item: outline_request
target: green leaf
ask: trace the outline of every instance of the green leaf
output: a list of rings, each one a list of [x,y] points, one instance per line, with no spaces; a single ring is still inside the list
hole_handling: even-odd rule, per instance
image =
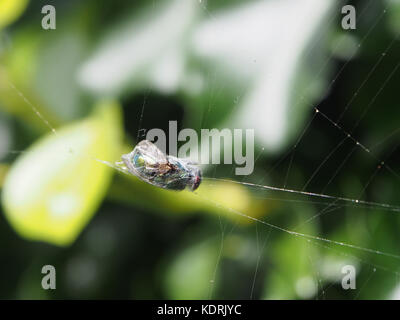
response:
[[[115,95],[122,94],[127,90],[142,88],[149,85],[163,92],[171,93],[175,91],[182,80],[185,57],[185,44],[188,30],[196,20],[197,12],[201,9],[194,1],[168,0],[159,2],[156,7],[149,3],[143,8],[138,8],[104,35],[91,57],[83,64],[79,74],[79,82],[85,88],[97,94],[106,94]]]
[[[199,63],[198,73],[203,75],[198,82],[205,84],[199,87],[200,94],[196,105],[212,105],[213,118],[223,109],[229,116],[220,127],[241,128],[253,128],[258,142],[269,152],[277,151],[299,134],[312,103],[323,95],[326,87],[326,77],[331,68],[327,60],[329,52],[325,42],[321,45],[321,39],[326,39],[334,24],[327,24],[326,19],[336,6],[335,1],[301,0],[292,2],[286,1],[250,1],[238,6],[217,12],[199,24],[193,34],[193,51]],[[204,96],[210,101],[205,104]]]
[[[281,233],[278,240],[274,246],[269,248],[269,252],[273,266],[267,276],[266,283],[264,290],[263,299],[296,299],[294,298],[307,299],[312,298],[318,295],[319,288],[323,280],[320,269],[320,265],[321,257],[318,248],[303,238]],[[307,234],[317,234],[315,220],[302,225],[308,219],[313,216],[312,209],[305,207],[304,208],[294,207],[292,213],[297,213],[299,218],[296,224],[288,229],[295,230]]]
[[[206,241],[188,248],[183,251],[180,254],[167,269],[166,280],[166,286],[167,294],[170,299],[204,299],[208,297],[208,294],[213,283],[211,283],[215,269],[218,255],[218,245],[213,241]]]
[[[264,199],[253,198],[251,192],[244,186],[234,183],[226,181],[210,181],[204,180],[196,191],[192,192],[187,190],[179,192],[158,188],[142,181],[138,178],[132,175],[120,175],[115,180],[108,194],[110,199],[130,205],[143,208],[152,212],[156,212],[172,214],[188,214],[202,212],[223,216],[231,220],[241,224],[255,223],[249,217],[258,218],[270,212],[273,207]]]
[[[111,102],[103,102],[98,105],[93,115],[85,120],[60,128],[56,134],[49,133],[32,145],[12,166],[5,180],[2,196],[2,201],[7,219],[21,236],[33,240],[39,240],[59,245],[67,245],[74,241],[80,232],[92,217],[107,191],[114,170],[95,160],[93,158],[109,161],[115,161],[120,153],[121,120],[119,106]]]

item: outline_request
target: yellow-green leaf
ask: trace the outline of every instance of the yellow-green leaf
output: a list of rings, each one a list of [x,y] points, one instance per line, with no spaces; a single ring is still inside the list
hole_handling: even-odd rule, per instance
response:
[[[21,236],[33,240],[40,240],[59,245],[68,245],[75,239],[93,215],[101,202],[109,185],[113,170],[100,162],[94,160],[94,158],[109,161],[115,161],[118,157],[120,150],[121,123],[119,106],[110,102],[102,102],[96,109],[93,115],[86,119],[59,129],[56,134],[49,133],[31,146],[12,166],[5,179],[2,197],[2,201],[7,218],[15,229]]]
[[[1,0],[0,3],[0,29],[15,21],[22,13],[25,9],[28,3],[28,0]]]

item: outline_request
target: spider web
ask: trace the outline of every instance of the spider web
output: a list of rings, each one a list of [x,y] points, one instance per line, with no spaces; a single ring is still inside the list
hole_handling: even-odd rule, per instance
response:
[[[250,189],[254,189],[261,194],[260,198],[267,199],[271,201],[314,205],[321,208],[316,213],[293,228],[283,227],[268,220],[253,217],[198,194],[198,196],[211,203],[217,208],[222,207],[229,210],[232,214],[244,217],[255,222],[255,238],[257,259],[250,287],[249,299],[253,299],[255,295],[255,288],[260,270],[260,263],[271,240],[271,231],[276,231],[289,237],[293,237],[300,241],[305,241],[311,246],[331,252],[338,256],[349,257],[358,261],[367,268],[367,276],[352,298],[357,299],[368,287],[374,279],[374,275],[379,271],[393,274],[395,282],[398,282],[398,269],[400,254],[388,251],[383,248],[372,248],[368,246],[357,245],[347,241],[340,241],[319,236],[295,231],[313,221],[337,213],[341,209],[352,208],[365,210],[367,212],[379,209],[381,214],[397,214],[400,210],[399,205],[377,201],[364,200],[367,191],[383,171],[398,181],[400,176],[390,163],[390,157],[396,152],[397,146],[388,154],[383,157],[374,152],[378,147],[397,137],[400,129],[398,128],[372,146],[365,145],[357,136],[356,131],[367,114],[372,111],[381,112],[373,109],[378,98],[384,94],[387,85],[397,73],[400,66],[400,62],[394,65],[372,97],[366,105],[354,124],[349,127],[345,121],[345,115],[349,113],[353,103],[365,88],[369,81],[390,54],[400,35],[396,35],[383,50],[380,56],[372,66],[368,66],[368,72],[361,82],[356,84],[353,93],[337,118],[331,117],[320,105],[311,105],[312,114],[292,146],[262,177],[255,182],[248,181],[217,178],[217,166],[212,174],[205,178],[210,181],[224,181],[242,185]],[[330,151],[319,160],[318,164],[304,180],[304,186],[289,187],[299,149],[303,145],[313,141],[307,141],[308,133],[315,129],[315,122],[322,124],[325,129],[329,128],[335,132],[339,138],[338,144],[330,147]],[[361,153],[375,163],[374,169],[364,182],[360,193],[355,196],[330,195],[327,190],[339,175],[353,155]],[[337,163],[336,170],[328,175],[327,182],[320,191],[310,191],[314,182],[323,171],[325,165],[347,144],[352,145],[351,150]],[[218,227],[221,239],[213,277],[210,281],[209,299],[215,298],[214,287],[221,262],[225,238],[235,230],[236,224],[227,232],[228,223],[219,216]],[[309,255],[310,264],[313,268],[317,291],[313,297],[325,299],[328,290],[336,283],[324,284],[316,261]],[[53,134],[57,135],[57,131],[50,123],[13,83],[9,82],[10,87],[14,89],[24,102],[41,120]],[[281,186],[275,185],[267,185],[263,183],[275,170],[283,165],[287,168],[283,177]],[[328,85],[328,89],[332,89],[353,59],[352,55],[338,70]],[[358,43],[358,47],[362,46],[387,12],[386,7]],[[365,258],[365,254],[380,256],[391,259],[389,266],[376,263],[369,255]],[[145,116],[146,100],[152,89],[150,87],[144,98],[139,119],[139,138],[142,120]],[[374,0],[370,0],[358,17],[359,22]],[[206,110],[203,119],[204,127],[208,113],[212,113],[211,103],[212,95],[209,106]],[[332,54],[326,61],[321,69],[316,75],[318,76],[333,58]],[[101,159],[92,159],[117,169],[115,165]],[[201,7],[213,18],[205,3],[200,1]],[[263,147],[256,157],[255,162],[262,160]],[[296,103],[304,99],[304,92],[297,99]],[[329,23],[335,23],[336,15]],[[277,196],[281,193],[290,198]],[[260,231],[260,226],[263,230],[264,234]],[[15,150],[10,152],[19,153]]]
[[[283,185],[283,187],[275,187],[245,182],[234,182],[251,187],[277,191],[293,193],[322,198],[333,199],[322,209],[298,226],[302,226],[323,215],[343,207],[342,199],[346,203],[366,204],[365,208],[376,205],[385,207],[387,204],[366,203],[361,199],[376,176],[384,169],[398,179],[399,177],[396,171],[387,164],[386,159],[382,159],[372,151],[377,146],[398,134],[399,127],[382,141],[369,148],[357,139],[354,133],[362,120],[370,110],[387,85],[398,70],[400,63],[397,63],[364,109],[356,122],[350,130],[345,128],[340,122],[351,107],[353,102],[398,40],[399,34],[387,45],[379,58],[369,71],[367,75],[355,91],[339,116],[334,120],[322,111],[319,106],[311,106],[315,112],[303,130],[293,146],[270,170],[267,175],[289,157],[289,162]],[[300,190],[294,190],[286,188],[297,148],[312,125],[318,118],[339,131],[343,137],[321,161]],[[359,196],[353,199],[327,195],[323,194],[349,159],[357,149],[361,150],[374,160],[377,164],[375,169],[365,184]],[[326,163],[340,148],[347,140],[355,146],[343,159],[320,193],[306,192],[307,188]],[[399,256],[373,249],[355,246],[350,244],[295,232],[243,214],[230,208],[233,213],[247,217],[269,227],[298,237],[308,238],[307,241],[314,240],[342,246],[351,247],[358,250],[371,252],[378,255],[388,255],[397,260]],[[360,48],[388,11],[385,7],[378,17],[358,43],[357,47]],[[356,300],[377,269],[388,271],[384,266],[372,265],[372,271],[354,297]],[[356,53],[354,51],[352,56],[344,63],[329,84],[328,90],[334,85]],[[325,297],[325,289],[321,282],[321,278],[316,271],[317,287],[319,292]],[[258,271],[260,254],[255,269],[250,298],[253,298],[254,284]],[[357,19],[361,19],[373,1],[369,1]],[[332,58],[332,54],[317,73],[317,77],[328,64]],[[399,211],[398,206],[389,205],[388,209],[395,212]],[[256,226],[257,242],[257,252],[259,252],[258,230]],[[221,226],[221,239],[224,239],[224,230]],[[315,245],[321,246],[321,242],[311,241]],[[396,148],[385,158],[389,158]],[[364,265],[369,263],[359,259]],[[260,153],[256,158],[256,162],[264,149]],[[333,249],[324,245],[324,249]],[[220,257],[219,256],[216,265],[218,266]],[[298,99],[304,99],[303,94]],[[391,271],[397,276],[397,271]],[[288,201],[300,201],[298,200],[284,200]],[[335,21],[335,16],[330,22]],[[317,294],[318,299],[321,294]],[[307,54],[311,53],[310,49]]]

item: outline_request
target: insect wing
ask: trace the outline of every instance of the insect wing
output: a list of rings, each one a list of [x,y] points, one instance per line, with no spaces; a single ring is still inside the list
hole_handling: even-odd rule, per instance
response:
[[[168,164],[167,156],[159,149],[158,149],[156,145],[147,140],[143,140],[136,146],[133,152],[135,157],[135,155],[142,158],[144,163],[145,163],[146,167],[159,167],[157,166]]]
[[[168,172],[170,168],[169,165],[167,156],[159,149],[152,143],[146,140],[143,140],[137,145],[131,153],[122,156],[122,161],[126,164],[128,171],[143,180],[149,183],[154,185],[161,186],[158,178],[162,174]]]

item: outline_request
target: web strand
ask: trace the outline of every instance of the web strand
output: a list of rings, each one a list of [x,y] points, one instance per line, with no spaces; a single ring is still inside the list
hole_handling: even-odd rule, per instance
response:
[[[269,227],[286,233],[291,235],[300,237],[304,238],[308,240],[317,240],[317,241],[329,243],[357,250],[380,255],[392,258],[400,261],[400,256],[395,254],[385,252],[378,250],[367,248],[339,241],[332,240],[312,235],[302,233],[287,229],[284,228],[259,219],[245,214],[239,211],[229,207],[224,206],[221,204],[211,199],[201,196],[197,194],[201,198],[213,203],[219,208],[223,208],[237,215],[254,221],[265,225]]]
[[[379,208],[394,212],[400,212],[400,207],[395,205],[334,196],[325,194],[324,191],[337,175],[358,146],[380,163],[374,171],[361,192],[362,195],[383,166],[393,175],[399,178],[397,173],[383,161],[374,155],[371,150],[379,144],[369,148],[353,137],[353,133],[392,77],[398,70],[400,63],[397,64],[371,101],[364,110],[354,127],[347,132],[340,123],[349,108],[367,82],[373,75],[376,70],[398,39],[398,34],[390,43],[346,105],[335,122],[318,108],[314,107],[315,112],[296,141],[294,145],[278,164],[273,167],[271,171],[291,154],[289,164],[284,181],[283,188],[240,181],[214,178],[204,178],[210,180],[234,183],[258,189],[295,194],[311,197],[332,200],[331,203],[319,202],[328,206],[302,224],[307,223],[320,216],[346,206],[353,206],[361,208]],[[307,181],[302,190],[286,189],[287,184],[297,147],[315,119],[319,114],[345,136],[320,164]],[[326,243],[345,247],[369,253],[385,256],[398,260],[400,256],[377,250],[306,234],[283,228],[260,219],[255,218],[229,207],[225,207],[215,201],[201,197],[218,207],[222,207],[235,214],[269,227],[268,239],[271,230],[274,229],[306,240],[312,243],[332,250],[333,249],[320,243]],[[345,158],[334,173],[321,193],[307,192],[306,189],[327,161],[347,140],[351,140],[355,145],[351,152],[347,154]],[[10,81],[10,86],[50,130],[53,134],[57,135],[57,131],[38,110]],[[368,30],[358,45],[359,48],[386,13],[386,8]],[[225,230],[222,226],[220,217],[221,234],[222,233],[220,250],[213,277],[214,282],[222,253]],[[108,166],[124,174],[130,174],[114,164],[91,156],[91,159]],[[250,298],[252,298],[260,260],[261,253],[259,253],[251,290]],[[334,84],[349,62],[351,57],[341,68],[329,85],[328,89]],[[142,106],[139,122],[138,140],[146,102],[147,94]],[[206,113],[211,111],[214,86],[211,91],[209,104]],[[381,142],[381,143],[398,133],[399,128]],[[212,297],[214,283],[212,283],[209,296]],[[327,66],[324,64],[318,74]],[[276,199],[282,201],[298,201],[292,200]],[[303,201],[307,203],[318,203],[310,201]],[[26,151],[9,151],[17,153]],[[327,61],[332,60],[332,54]],[[204,116],[203,121],[208,120]],[[369,7],[373,0],[368,3]],[[373,274],[372,272],[366,283]],[[256,160],[261,156],[262,151]],[[321,290],[323,288],[320,282]]]
[[[331,195],[314,193],[300,190],[288,189],[277,187],[265,185],[261,185],[248,182],[242,182],[224,179],[214,178],[205,178],[205,180],[213,180],[239,184],[252,187],[274,191],[277,191],[290,193],[303,195],[308,196],[334,200],[348,202],[355,204],[364,204],[364,205],[377,207],[396,212],[400,212],[400,207],[388,204],[375,202],[371,202],[357,199],[353,199],[344,197],[336,197]]]

